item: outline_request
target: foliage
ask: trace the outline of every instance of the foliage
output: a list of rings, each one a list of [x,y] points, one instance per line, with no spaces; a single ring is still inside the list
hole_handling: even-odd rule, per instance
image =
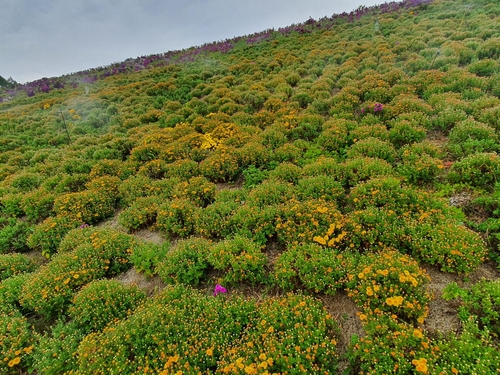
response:
[[[117,281],[109,280],[95,280],[84,286],[74,297],[68,313],[72,320],[72,324],[79,330],[86,334],[91,332],[102,331],[108,324],[120,319],[124,318],[140,304],[146,297],[145,293],[140,290],[135,286],[126,286]]]
[[[27,272],[33,272],[38,266],[33,259],[23,254],[2,254],[0,257],[0,282],[14,275]]]

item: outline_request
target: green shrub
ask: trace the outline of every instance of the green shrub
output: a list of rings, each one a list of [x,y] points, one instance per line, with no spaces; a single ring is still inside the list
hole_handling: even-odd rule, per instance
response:
[[[478,153],[467,156],[452,165],[447,176],[448,180],[452,183],[461,183],[488,190],[491,190],[500,177],[500,157],[495,153]]]
[[[188,181],[184,182],[180,182],[174,189],[172,193],[173,198],[180,199],[187,199],[191,201],[196,205],[201,207],[205,207],[214,201],[216,193],[216,185],[210,182],[204,177],[191,177]]]
[[[15,254],[4,254],[0,255],[0,282],[14,275],[17,275],[21,273],[26,273],[33,272],[37,267],[36,262],[31,258],[23,254],[13,253]]]
[[[473,285],[470,289],[462,291],[460,294],[462,302],[459,308],[459,316],[463,324],[467,324],[471,316],[478,324],[480,329],[485,329],[490,332],[498,338],[500,335],[500,282],[497,280],[492,281],[482,280]]]
[[[129,257],[133,247],[138,245],[136,240],[131,236],[109,229],[101,229],[97,230],[87,231],[88,239],[70,252],[56,255],[49,263],[41,267],[37,272],[32,274],[29,280],[23,285],[22,296],[20,303],[25,308],[33,310],[47,317],[53,317],[64,313],[76,292],[90,281],[107,276],[112,276],[124,271],[130,267]]]
[[[280,210],[280,215],[276,220],[276,231],[278,238],[281,242],[289,245],[316,241],[327,242],[329,241],[333,248],[342,244],[345,234],[341,229],[344,223],[344,218],[334,203],[311,199],[301,202],[293,200],[283,206]],[[338,231],[330,233],[332,227]],[[330,238],[327,240],[320,240],[325,236]]]
[[[56,196],[43,188],[40,188],[30,193],[26,194],[23,198],[21,202],[21,209],[25,212],[27,220],[33,222],[37,222],[41,221],[45,219],[53,214],[53,208],[55,197]]]
[[[337,371],[338,357],[336,350],[338,325],[325,310],[320,301],[306,296],[289,294],[284,297],[267,299],[258,305],[256,318],[248,327],[240,338],[223,353],[218,363],[217,372],[234,374],[271,373],[323,374]]]
[[[400,122],[396,122],[392,127],[389,132],[389,140],[396,148],[400,148],[406,145],[419,142],[423,140],[426,136],[426,129],[423,127],[414,124],[408,121],[402,121]]]
[[[51,328],[50,333],[46,333],[38,337],[38,342],[33,353],[33,367],[36,372],[48,375],[56,375],[77,370],[77,364],[75,356],[79,345],[85,336],[83,332],[77,328],[72,322],[68,323],[60,321]]]
[[[0,315],[4,314],[12,316],[16,315],[20,316],[20,312],[22,309],[19,303],[21,296],[23,286],[30,276],[30,273],[21,273],[14,276],[12,276],[4,280],[0,284]]]
[[[385,176],[394,174],[392,167],[387,161],[378,158],[362,157],[357,157],[355,158],[346,160],[341,167],[339,181],[346,187],[351,187],[355,186],[359,183],[378,176]]]
[[[33,249],[40,249],[43,255],[49,257],[56,252],[59,245],[63,238],[69,231],[83,224],[82,222],[76,218],[72,218],[67,216],[58,216],[54,217],[49,217],[35,227],[32,234],[28,237],[27,242],[28,246]]]
[[[292,184],[279,181],[267,181],[253,188],[248,195],[247,204],[261,208],[287,202],[288,201],[293,198],[295,192]]]
[[[130,375],[142,371],[146,366],[155,373],[163,375],[180,371],[191,374],[200,372],[204,373],[215,372],[220,358],[242,334],[249,323],[255,321],[255,302],[240,297],[224,298],[216,298],[202,295],[198,292],[183,286],[168,286],[165,290],[148,302],[127,319],[120,321],[110,329],[106,329],[101,333],[87,336],[79,346],[77,356],[80,374],[100,373]],[[132,356],[135,361],[129,361]]]
[[[164,203],[159,207],[156,220],[156,225],[158,229],[168,236],[172,236],[173,235],[181,237],[186,237],[194,233],[196,212],[201,208],[196,207],[193,202],[187,199],[174,199]]]
[[[500,356],[497,344],[494,337],[486,330],[481,330],[473,319],[470,319],[463,323],[462,332],[457,336],[449,336],[439,337],[436,342],[438,349],[435,362],[430,367],[437,373],[447,372],[455,374],[468,373],[482,375],[492,374],[500,368]]]
[[[198,211],[197,209],[195,219],[196,221],[195,232],[205,237],[214,238],[224,238],[228,236],[232,233],[232,229],[230,223],[231,218],[236,211],[242,204],[242,202],[234,201],[217,201]]]
[[[0,206],[1,212],[4,216],[11,217],[19,217],[24,215],[24,212],[21,206],[22,200],[25,194],[19,193],[14,194],[5,194],[0,197]]]
[[[351,146],[347,151],[347,157],[352,159],[354,158],[365,157],[378,158],[386,161],[390,163],[394,161],[396,154],[394,147],[388,142],[376,138],[370,137],[358,141]]]
[[[23,252],[29,249],[27,242],[28,238],[33,231],[33,226],[26,222],[15,218],[0,218],[2,224],[0,227],[0,254],[8,253],[12,251],[17,252]]]
[[[199,168],[199,164],[193,160],[187,159],[181,159],[183,160],[178,160],[171,163],[166,166],[165,178],[177,178],[186,180],[199,175],[200,173]]]
[[[164,242],[161,246],[151,243],[144,242],[134,247],[131,255],[130,256],[130,260],[137,271],[143,273],[147,276],[152,276],[156,274],[156,267],[160,261],[164,260],[163,259],[170,249],[170,242]]]
[[[494,128],[488,126],[488,125],[470,119],[458,123],[450,132],[448,139],[448,148],[453,155],[457,158],[470,155],[477,152],[493,152],[499,150],[498,137]]]
[[[160,206],[161,199],[155,196],[151,197],[143,197],[136,199],[132,205],[121,212],[118,216],[118,223],[129,231],[133,231],[141,228],[150,226],[156,223],[157,214]]]
[[[307,243],[306,244],[298,245],[292,247],[283,252],[274,263],[274,271],[272,275],[275,283],[281,288],[287,291],[294,290],[302,287],[313,292],[334,295],[336,291],[344,289],[348,280],[347,277],[349,270],[353,268],[355,257],[346,252],[342,253],[334,249],[327,249],[317,244]]]
[[[240,169],[237,157],[234,154],[233,150],[223,147],[217,150],[199,164],[200,174],[213,182],[225,182],[234,181],[240,173]]]
[[[343,201],[344,195],[344,190],[341,184],[332,176],[321,175],[317,176],[313,176],[301,178],[298,182],[297,187],[297,195],[299,200],[318,199],[330,202],[335,202],[339,204]]]
[[[237,234],[251,239],[256,243],[260,245],[265,245],[272,236],[276,234],[276,219],[280,211],[277,205],[270,205],[262,207],[254,205],[246,204],[236,209],[236,210],[229,220],[229,234]]]
[[[156,273],[167,283],[178,283],[196,285],[206,277],[209,267],[209,263],[207,259],[210,249],[213,245],[211,241],[204,239],[193,237],[188,239],[179,241],[165,256],[163,260],[156,266]]]
[[[120,319],[124,319],[140,304],[146,299],[146,294],[135,286],[127,286],[115,280],[96,280],[89,283],[76,293],[68,310],[71,321],[77,328],[86,334],[103,330],[108,324]]]
[[[261,252],[260,246],[249,239],[240,235],[236,235],[232,238],[224,240],[210,247],[208,251],[207,258],[208,262],[213,266],[215,270],[222,272],[221,278],[224,285],[232,285],[239,282],[264,283],[267,278],[264,270],[267,260],[266,255]]]
[[[403,146],[400,150],[400,156],[401,162],[397,167],[397,172],[407,181],[413,184],[417,185],[434,182],[436,178],[439,174],[443,167],[441,159],[434,157],[435,153],[419,143],[415,143],[411,145]]]
[[[386,250],[379,253],[365,255],[360,257],[356,266],[349,278],[351,283],[348,289],[348,294],[354,300],[365,316],[362,321],[375,317],[381,312],[389,316],[395,314],[400,320],[415,324],[422,324],[428,313],[428,304],[433,296],[427,288],[430,279],[424,270],[420,268],[417,262],[410,257],[393,250]]]
[[[27,371],[31,366],[31,353],[35,343],[32,329],[26,318],[15,316],[9,316],[4,314],[0,314],[0,351],[2,354],[2,359],[0,362],[0,373],[10,375],[18,374],[22,371]]]
[[[374,125],[366,125],[360,126],[352,130],[349,134],[350,139],[354,142],[364,139],[369,138],[376,138],[386,142],[389,138],[389,132],[386,126],[379,124]]]
[[[487,77],[499,72],[499,65],[497,61],[490,59],[483,59],[469,64],[467,68],[470,73],[473,73],[481,77]]]
[[[283,162],[274,169],[269,172],[268,176],[270,180],[274,180],[287,183],[297,184],[301,177],[302,173],[302,168],[291,163],[287,162]]]
[[[476,233],[462,225],[450,220],[444,220],[438,223],[433,220],[429,220],[423,218],[412,223],[407,224],[407,229],[410,240],[408,245],[413,256],[420,260],[434,265],[438,265],[442,271],[460,273],[469,273],[475,270],[486,259],[487,251],[485,244],[481,237]]]

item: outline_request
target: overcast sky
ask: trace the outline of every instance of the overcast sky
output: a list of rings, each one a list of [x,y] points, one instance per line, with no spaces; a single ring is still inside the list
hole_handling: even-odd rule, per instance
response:
[[[249,34],[271,28],[277,28],[305,21],[310,17],[316,19],[337,13],[350,12],[361,5],[370,6],[384,2],[368,0],[76,0],[0,0],[0,75],[6,78],[11,77],[19,83],[23,83],[45,77],[53,77],[122,61],[129,58],[181,49],[223,39]]]

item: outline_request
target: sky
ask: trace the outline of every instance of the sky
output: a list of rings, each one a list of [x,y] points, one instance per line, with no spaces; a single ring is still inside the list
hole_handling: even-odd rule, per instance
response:
[[[282,27],[303,22],[311,17],[317,19],[339,13],[352,11],[362,5],[371,6],[385,2],[369,0],[0,0],[0,76],[24,83],[45,77],[53,77],[123,61],[130,58],[182,49],[274,28]]]

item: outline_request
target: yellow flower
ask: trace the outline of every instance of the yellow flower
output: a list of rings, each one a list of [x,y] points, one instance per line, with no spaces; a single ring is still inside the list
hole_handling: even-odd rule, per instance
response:
[[[413,334],[413,336],[420,339],[423,338],[423,333],[418,329],[414,329]]]
[[[8,366],[11,367],[15,366],[15,365],[20,363],[20,357],[17,357],[8,362]]]
[[[214,349],[210,348],[206,350],[206,354],[209,356],[212,356],[213,354],[213,350]]]

